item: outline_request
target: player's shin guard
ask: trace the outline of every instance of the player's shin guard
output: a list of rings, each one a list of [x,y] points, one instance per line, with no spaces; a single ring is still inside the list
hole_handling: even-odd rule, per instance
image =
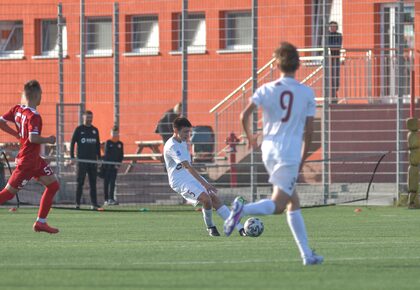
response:
[[[11,199],[16,195],[10,192],[5,188],[0,192],[0,205]]]
[[[206,209],[202,208],[202,210],[204,221],[207,227],[207,228],[212,227],[214,227],[214,225],[212,217],[212,209]]]
[[[274,214],[276,206],[274,202],[270,199],[263,199],[259,201],[254,203],[245,204],[244,207],[243,211],[243,215],[270,215]]]
[[[59,189],[59,183],[56,181],[47,186],[43,194],[40,202],[40,206],[38,214],[38,218],[42,219],[46,218],[49,212],[53,202],[54,197],[56,193]]]
[[[298,247],[302,258],[310,257],[312,254],[312,250],[309,248],[308,243],[307,235],[304,221],[301,212],[300,208],[299,210],[291,211],[290,210],[287,214],[287,219],[289,227],[294,237],[296,243]]]

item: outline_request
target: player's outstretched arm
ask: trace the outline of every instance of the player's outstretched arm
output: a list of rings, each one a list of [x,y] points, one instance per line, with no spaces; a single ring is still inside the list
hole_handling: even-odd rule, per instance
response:
[[[37,134],[29,134],[29,140],[31,143],[40,144],[45,144],[49,143],[50,144],[54,144],[56,140],[55,136],[44,137],[40,136]]]
[[[217,189],[212,185],[205,181],[195,169],[191,165],[188,161],[184,161],[181,163],[186,170],[198,181],[204,186],[208,193],[217,193]]]
[[[255,137],[252,132],[252,127],[250,123],[250,116],[251,118],[253,112],[256,108],[257,106],[252,102],[250,102],[241,114],[240,117],[243,129],[249,142],[248,145],[249,148],[253,148],[255,149],[258,147],[256,135]]]
[[[13,136],[18,139],[19,139],[19,134],[15,131],[17,130],[15,130],[9,126],[8,125],[4,120],[0,119],[0,129],[5,132]]]

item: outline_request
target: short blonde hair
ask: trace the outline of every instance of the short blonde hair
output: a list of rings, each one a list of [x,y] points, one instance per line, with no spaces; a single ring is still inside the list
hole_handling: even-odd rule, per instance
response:
[[[42,92],[40,84],[37,80],[29,80],[31,81],[27,81],[24,86],[24,91],[23,93],[27,100],[31,100],[35,98],[36,96]]]

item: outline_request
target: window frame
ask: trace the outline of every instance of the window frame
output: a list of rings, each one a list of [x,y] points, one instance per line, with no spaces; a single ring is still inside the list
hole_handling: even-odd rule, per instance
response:
[[[113,20],[111,16],[97,16],[91,17],[89,15],[86,19],[85,23],[86,31],[85,43],[86,55],[88,57],[105,57],[112,56],[113,52],[113,29],[112,23],[113,25]],[[89,28],[92,23],[99,22],[102,20],[110,21],[111,27],[111,44],[110,48],[104,49],[93,48],[95,49],[89,49],[89,47],[92,43],[95,44],[95,42],[90,42],[90,38],[89,40],[90,35]]]
[[[58,23],[57,19],[41,19],[40,24],[40,47],[39,49],[40,55],[38,56],[48,58],[48,57],[53,58],[58,58],[59,55],[58,42],[53,50],[44,50],[44,24],[47,22],[55,22],[57,26],[59,24]],[[63,56],[67,56],[67,28],[65,20],[63,20],[63,28],[62,32],[63,36]],[[58,28],[57,30],[57,38],[58,36]]]
[[[150,14],[146,15],[132,15],[131,18],[131,25],[130,50],[129,54],[134,55],[158,55],[160,50],[160,35],[159,18],[157,14]],[[135,30],[136,19],[148,19],[146,18],[152,19],[154,19],[149,21],[155,23],[156,21],[157,29],[157,47],[142,47],[134,48],[134,37],[135,33],[140,33],[142,32],[141,28],[139,32],[137,32]],[[147,31],[149,32],[148,36],[150,35],[151,30]]]
[[[252,51],[252,15],[251,11],[227,11],[225,15],[225,50],[237,52],[247,52]],[[251,25],[250,29],[251,33],[251,43],[249,44],[230,44],[228,43],[233,40],[230,34],[230,31],[236,31],[238,27],[230,27],[230,21],[236,19],[236,17],[242,15],[249,15],[249,17],[251,21]]]
[[[204,30],[205,34],[204,39],[204,45],[188,45],[187,43],[187,53],[192,54],[202,54],[206,53],[207,45],[207,28],[206,17],[204,12],[190,12],[192,13],[188,13],[188,17],[186,21],[187,23],[192,15],[192,17],[203,16],[202,20],[204,21],[204,26],[205,24]],[[177,20],[178,24],[178,33],[177,50],[171,54],[178,54],[182,53],[182,35],[181,26],[182,18],[182,14],[178,14]],[[191,42],[193,42],[193,39],[191,39]]]
[[[2,23],[13,23],[12,29],[10,30],[10,34],[9,34],[5,43],[0,46],[0,59],[20,59],[24,58],[24,40],[23,21],[21,20],[16,20],[14,21],[0,21],[0,25]],[[9,44],[17,28],[22,30],[22,49],[16,50],[5,50],[5,49]]]

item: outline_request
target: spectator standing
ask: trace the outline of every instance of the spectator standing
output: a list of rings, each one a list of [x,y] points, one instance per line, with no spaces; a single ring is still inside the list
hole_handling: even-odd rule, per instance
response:
[[[331,103],[337,103],[337,91],[339,90],[340,82],[340,53],[342,46],[342,34],[338,32],[338,23],[335,21],[331,21],[329,24],[329,32],[327,36],[327,47],[330,48],[331,54],[331,63],[330,61],[331,69]]]
[[[96,188],[97,170],[97,165],[95,162],[101,158],[99,132],[97,128],[92,125],[93,119],[93,113],[90,111],[86,111],[83,115],[83,124],[77,127],[74,132],[72,137],[70,149],[71,158],[75,159],[74,147],[77,142],[77,180],[76,203],[76,209],[80,209],[81,198],[83,193],[83,187],[86,175],[88,175],[90,189],[91,209],[96,211],[100,208],[97,202],[97,192]],[[87,160],[92,162],[84,162],[80,160]]]
[[[124,156],[124,152],[123,143],[119,139],[119,128],[116,126],[114,126],[111,131],[111,139],[107,140],[105,144],[104,156],[103,159],[104,161],[120,163],[122,162]],[[102,170],[103,168],[104,187],[104,191],[105,205],[117,205],[118,203],[114,197],[115,186],[118,170],[120,166],[111,164],[104,164]]]

